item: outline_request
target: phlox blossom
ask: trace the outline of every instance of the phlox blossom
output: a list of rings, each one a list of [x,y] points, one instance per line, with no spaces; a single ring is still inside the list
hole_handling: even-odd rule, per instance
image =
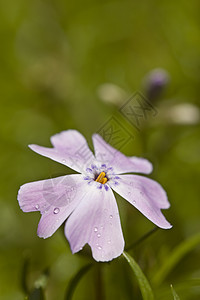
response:
[[[55,135],[51,137],[51,141],[53,148],[42,147],[37,145],[28,145],[32,150],[41,155],[56,161],[80,173],[50,179],[33,182],[22,185],[19,191],[18,196],[19,205],[24,212],[39,211],[42,215],[39,223],[37,233],[39,237],[47,238],[51,236],[61,225],[66,219],[65,228],[65,235],[68,240],[73,253],[80,251],[86,243],[91,247],[93,258],[97,261],[109,261],[121,255],[124,249],[124,241],[117,204],[113,191],[117,193],[125,199],[136,208],[151,221],[159,227],[166,229],[171,227],[170,223],[166,220],[160,209],[169,209],[169,204],[166,193],[159,183],[153,180],[143,176],[131,174],[129,173],[138,173],[149,174],[152,170],[152,164],[144,158],[132,157],[128,157],[123,154],[106,143],[100,135],[96,134],[93,135],[94,154],[89,148],[85,139],[77,130],[67,130]]]

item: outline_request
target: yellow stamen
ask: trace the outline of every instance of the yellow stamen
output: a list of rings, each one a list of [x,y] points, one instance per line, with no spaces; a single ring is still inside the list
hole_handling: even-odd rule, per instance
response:
[[[102,184],[105,184],[107,182],[107,178],[105,176],[102,180]]]
[[[96,181],[100,183],[105,184],[107,182],[107,178],[104,176],[106,175],[105,172],[101,172],[97,178]]]

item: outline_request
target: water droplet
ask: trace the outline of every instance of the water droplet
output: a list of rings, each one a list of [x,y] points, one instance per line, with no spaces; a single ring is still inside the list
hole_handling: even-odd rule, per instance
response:
[[[56,214],[57,214],[61,211],[60,210],[59,208],[54,208],[54,209],[53,213]]]
[[[39,205],[37,205],[39,204],[35,205],[35,209],[38,210],[39,209]]]
[[[100,232],[98,235],[97,233],[97,237],[100,238],[101,236]]]
[[[110,224],[111,227],[113,225],[111,221]]]
[[[101,250],[103,248],[100,246],[98,246],[98,249]]]
[[[96,226],[94,229],[94,232],[97,232],[98,230],[98,228]]]
[[[108,244],[111,244],[111,240],[108,240]]]
[[[102,229],[105,227],[101,226],[101,230]]]
[[[114,218],[113,217],[113,215],[110,215],[110,219]]]
[[[136,204],[136,201],[134,199],[133,204]]]

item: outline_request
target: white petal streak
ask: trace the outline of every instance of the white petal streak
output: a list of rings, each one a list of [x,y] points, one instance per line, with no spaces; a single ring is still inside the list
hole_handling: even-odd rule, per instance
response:
[[[115,191],[129,202],[134,206],[151,221],[158,226],[162,228],[172,228],[171,224],[167,221],[161,211],[162,208],[165,209],[169,207],[170,205],[168,201],[166,193],[159,183],[151,179],[142,176],[134,175],[120,175],[119,185],[113,185],[112,187]]]
[[[79,205],[70,216],[65,225],[65,232],[67,239],[68,239],[73,253],[78,252],[87,242],[91,247],[93,256],[96,261],[109,261],[119,256],[123,252],[124,246],[124,242],[117,205],[115,198],[111,190],[105,191],[105,189],[99,190],[95,185],[90,187],[83,197]]]
[[[44,156],[63,164],[73,169],[78,172],[82,172],[86,168],[88,164],[92,163],[94,160],[94,156],[92,152],[89,148],[87,142],[83,136],[79,132],[75,130],[67,130],[55,135],[51,137],[51,142],[54,148],[49,148],[36,145],[29,145],[30,148],[37,153]]]

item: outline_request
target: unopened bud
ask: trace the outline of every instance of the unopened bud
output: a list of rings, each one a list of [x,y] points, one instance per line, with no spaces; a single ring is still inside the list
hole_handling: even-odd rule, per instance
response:
[[[161,95],[164,90],[168,84],[170,79],[168,72],[163,69],[159,69],[159,68],[151,71],[145,76],[144,81],[144,86],[145,94],[148,100],[153,101],[157,100]]]

